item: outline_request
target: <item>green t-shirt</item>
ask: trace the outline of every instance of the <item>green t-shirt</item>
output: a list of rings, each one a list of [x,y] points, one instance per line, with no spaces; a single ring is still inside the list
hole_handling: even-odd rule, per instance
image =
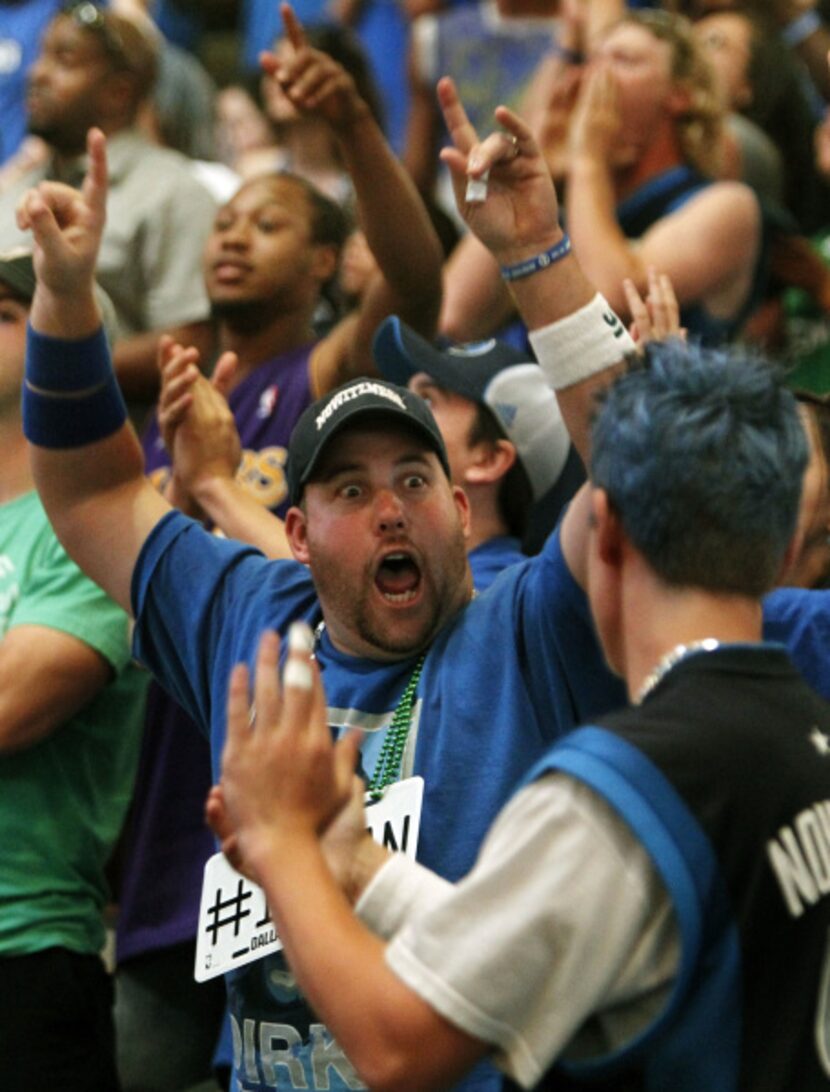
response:
[[[0,640],[16,625],[40,625],[72,635],[100,653],[114,669],[114,678],[83,710],[44,739],[25,750],[0,756],[0,954],[23,954],[58,945],[83,954],[101,951],[104,935],[102,912],[108,893],[104,870],[128,808],[135,776],[143,717],[147,675],[131,663],[128,617],[67,556],[54,535],[36,493],[28,493],[0,506]]]

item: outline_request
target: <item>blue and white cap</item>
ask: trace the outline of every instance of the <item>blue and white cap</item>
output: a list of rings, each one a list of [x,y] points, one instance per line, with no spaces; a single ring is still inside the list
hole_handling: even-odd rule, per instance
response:
[[[493,339],[441,348],[432,344],[394,315],[379,325],[373,344],[374,360],[384,377],[404,387],[413,375],[423,372],[429,375],[437,384],[489,409],[509,440],[515,445],[518,458],[528,477],[534,500],[540,500],[560,477],[568,457],[570,441],[555,394],[548,384],[542,371],[529,353],[524,353],[501,341]]]

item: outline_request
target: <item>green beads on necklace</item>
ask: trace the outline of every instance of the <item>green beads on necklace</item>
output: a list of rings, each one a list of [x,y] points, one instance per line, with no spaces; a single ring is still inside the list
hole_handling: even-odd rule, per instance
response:
[[[426,654],[422,653],[394,711],[391,724],[387,730],[369,786],[369,792],[373,800],[379,800],[387,786],[399,780],[403,755],[412,721],[414,701]]]

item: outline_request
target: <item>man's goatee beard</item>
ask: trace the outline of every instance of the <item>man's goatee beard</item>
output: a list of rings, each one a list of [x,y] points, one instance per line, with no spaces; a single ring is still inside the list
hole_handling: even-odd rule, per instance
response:
[[[268,325],[274,317],[274,307],[273,303],[260,300],[250,300],[240,301],[211,301],[211,315],[214,320],[223,324],[236,333],[243,334],[253,334],[257,333]]]

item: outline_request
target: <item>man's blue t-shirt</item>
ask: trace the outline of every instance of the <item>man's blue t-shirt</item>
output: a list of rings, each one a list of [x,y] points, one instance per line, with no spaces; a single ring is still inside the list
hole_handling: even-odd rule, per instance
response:
[[[520,539],[506,535],[490,538],[468,552],[468,559],[472,573],[474,586],[478,592],[485,590],[503,570],[519,562],[526,560],[527,556],[522,552]]]

